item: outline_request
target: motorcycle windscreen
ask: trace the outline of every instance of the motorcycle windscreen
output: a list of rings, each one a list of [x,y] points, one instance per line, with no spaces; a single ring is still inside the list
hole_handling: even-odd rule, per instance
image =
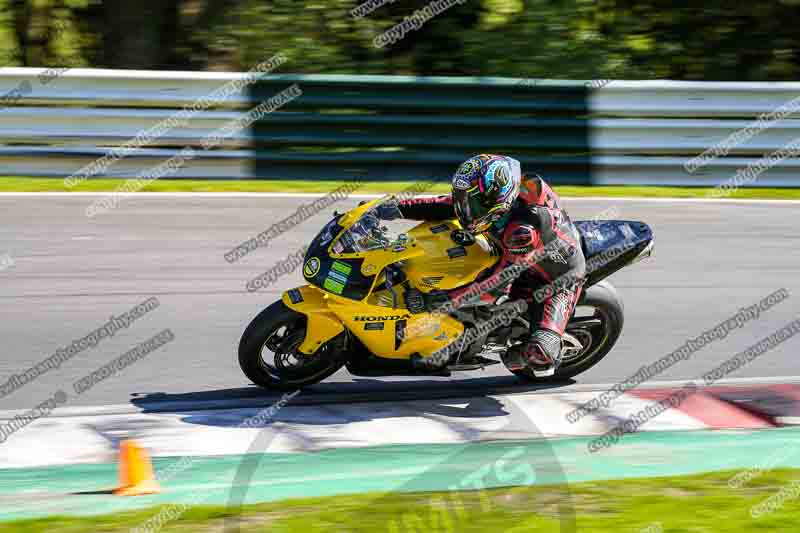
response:
[[[364,258],[337,259],[331,258],[328,252],[328,248],[332,241],[337,238],[344,228],[338,224],[340,217],[336,217],[328,223],[311,243],[305,257],[303,269],[303,276],[308,283],[326,291],[352,300],[361,300],[367,296],[375,280],[375,275],[365,277],[361,272]]]

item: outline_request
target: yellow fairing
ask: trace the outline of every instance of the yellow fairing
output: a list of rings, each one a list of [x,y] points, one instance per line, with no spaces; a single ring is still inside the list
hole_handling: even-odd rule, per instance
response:
[[[404,306],[404,286],[395,287],[399,307],[394,308],[391,293],[384,289],[375,292],[365,301],[358,302],[334,296],[329,299],[329,308],[364,345],[375,355],[386,358],[399,359],[408,359],[414,353],[427,356],[448,345],[461,335],[464,329],[462,324],[449,316],[434,316],[428,313],[410,314]]]
[[[306,354],[314,354],[319,347],[339,334],[344,330],[341,320],[329,309],[328,304],[329,295],[321,290],[310,285],[306,285],[295,289],[302,297],[302,301],[293,304],[288,291],[282,295],[282,301],[287,307],[308,316],[306,336],[304,341],[299,348],[300,352]]]
[[[476,238],[476,243],[465,247],[460,247],[449,238],[453,230],[460,229],[460,225],[454,221],[444,223],[427,223],[419,225],[408,233],[423,253],[408,259],[404,270],[412,286],[424,292],[435,290],[449,290],[471,283],[484,270],[491,267],[500,259],[491,253],[491,247],[486,238],[480,235]]]
[[[302,297],[302,302],[293,303],[288,291],[283,294],[282,301],[288,307],[308,317],[306,337],[299,349],[300,353],[313,354],[322,345],[343,331],[345,325],[372,353],[380,357],[399,359],[408,359],[415,353],[427,356],[447,346],[463,333],[463,324],[448,316],[435,316],[427,313],[411,314],[401,304],[394,310],[390,293],[386,290],[376,291],[364,302],[354,301],[326,293],[312,286],[308,285],[296,289]],[[404,302],[404,287],[397,287],[398,302]]]
[[[484,237],[478,236],[475,244],[466,247],[458,246],[451,238],[452,231],[461,228],[456,221],[444,223],[424,223],[409,231],[409,241],[401,247],[350,254],[330,254],[336,258],[363,258],[362,273],[366,275],[382,271],[386,265],[397,263],[402,265],[408,281],[395,287],[396,301],[385,287],[385,276],[377,276],[369,295],[362,301],[348,299],[309,285],[297,288],[302,301],[294,293],[294,304],[288,290],[281,300],[290,308],[309,317],[306,337],[299,349],[300,353],[313,354],[322,345],[342,332],[345,327],[364,344],[366,348],[376,356],[395,359],[407,359],[416,353],[428,356],[452,343],[463,334],[464,327],[458,320],[446,315],[434,315],[427,313],[411,314],[405,307],[405,290],[410,286],[426,292],[436,289],[449,290],[472,282],[484,270],[491,267],[499,260]],[[351,212],[345,227],[371,204],[367,204]]]

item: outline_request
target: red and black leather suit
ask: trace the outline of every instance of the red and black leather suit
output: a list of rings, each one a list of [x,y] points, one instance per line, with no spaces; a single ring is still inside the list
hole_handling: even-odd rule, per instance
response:
[[[548,330],[562,336],[580,295],[585,275],[586,265],[578,231],[561,205],[558,196],[540,176],[523,176],[519,194],[509,213],[491,227],[487,235],[501,254],[501,260],[474,280],[484,287],[498,287],[481,295],[482,299],[493,301],[504,292],[514,299],[522,298],[528,302],[532,337],[540,330]],[[451,195],[402,201],[399,206],[404,218],[413,220],[436,221],[456,218]],[[525,269],[514,269],[519,273],[514,282],[499,286],[500,273],[514,264],[527,265]],[[465,293],[470,293],[469,286],[447,292],[456,307]],[[534,292],[548,284],[555,290],[539,292],[548,296],[535,299]]]

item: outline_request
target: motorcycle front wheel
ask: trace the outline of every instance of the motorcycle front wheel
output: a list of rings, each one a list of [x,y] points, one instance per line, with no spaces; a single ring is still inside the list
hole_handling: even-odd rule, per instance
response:
[[[268,389],[282,391],[299,389],[320,382],[336,372],[347,362],[343,353],[344,333],[325,343],[312,355],[304,355],[297,350],[305,337],[307,317],[289,308],[281,301],[277,301],[259,313],[246,328],[239,343],[238,355],[240,367],[246,376],[255,384]]]

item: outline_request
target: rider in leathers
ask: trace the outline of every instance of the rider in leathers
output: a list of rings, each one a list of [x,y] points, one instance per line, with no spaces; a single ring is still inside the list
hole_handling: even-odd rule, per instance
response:
[[[400,201],[399,209],[405,219],[434,221],[458,218],[465,229],[475,234],[484,233],[503,256],[496,265],[479,276],[474,282],[493,289],[480,295],[483,300],[495,301],[503,292],[514,299],[522,298],[527,301],[531,330],[527,342],[512,348],[513,355],[508,360],[526,362],[537,377],[553,376],[561,361],[561,339],[581,292],[584,281],[586,265],[578,231],[560,204],[559,196],[538,175],[522,176],[519,161],[506,156],[482,154],[466,160],[452,178],[452,195]],[[462,304],[471,291],[468,287],[447,291],[447,296],[456,307]],[[515,263],[526,267],[514,269],[517,275],[510,283],[501,273]],[[548,285],[553,289],[533,295],[538,289]]]

